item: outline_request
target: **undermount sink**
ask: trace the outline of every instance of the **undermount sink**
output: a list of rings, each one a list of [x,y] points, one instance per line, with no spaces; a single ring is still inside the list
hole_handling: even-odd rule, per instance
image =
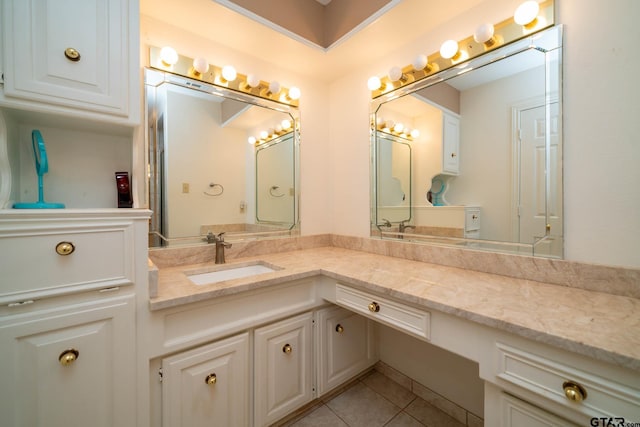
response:
[[[221,266],[212,271],[191,274],[187,273],[187,275],[190,281],[197,285],[206,285],[228,280],[258,275],[276,271],[280,268],[278,268],[264,264],[266,263],[257,262],[257,263],[246,265],[248,264],[239,265]]]

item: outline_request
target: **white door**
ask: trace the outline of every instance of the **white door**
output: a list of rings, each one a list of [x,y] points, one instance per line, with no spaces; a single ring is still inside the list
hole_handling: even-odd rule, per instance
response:
[[[191,427],[206,426],[249,426],[249,342],[248,333],[229,338],[163,359],[162,363],[163,371],[162,393],[163,397],[163,425],[174,427],[187,426]]]
[[[550,226],[550,235],[562,236],[562,208],[561,153],[559,133],[558,103],[552,103],[551,108],[551,122],[550,127],[551,141],[549,163],[549,180],[547,184],[547,160],[545,152],[545,137],[546,131],[545,108],[541,106],[521,110],[519,114],[520,131],[519,194],[518,242],[530,244],[546,235],[546,227]],[[555,251],[559,249],[549,247],[547,251]],[[549,214],[547,223],[547,210]]]
[[[306,313],[255,330],[254,371],[255,426],[264,426],[269,425],[313,399],[313,364],[312,313]]]
[[[135,322],[134,295],[109,299],[99,303],[91,302],[37,311],[29,314],[10,315],[0,319],[0,413],[2,426],[83,426],[102,427],[135,425],[136,378],[135,371],[135,330],[131,327]]]

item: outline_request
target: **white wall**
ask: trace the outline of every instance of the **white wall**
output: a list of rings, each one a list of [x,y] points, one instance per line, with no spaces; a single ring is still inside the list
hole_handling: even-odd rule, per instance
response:
[[[558,12],[557,22],[565,24],[564,74],[565,258],[571,260],[640,268],[640,192],[637,187],[640,182],[640,145],[637,141],[640,134],[640,84],[637,78],[640,61],[636,45],[640,37],[640,28],[635,22],[640,14],[640,2],[633,0],[616,0],[604,3],[593,0],[557,0]],[[363,236],[369,236],[368,176],[369,170],[368,92],[366,81],[370,75],[384,75],[391,66],[408,64],[416,54],[436,52],[441,42],[448,38],[461,39],[470,35],[480,22],[499,22],[511,14],[520,2],[508,0],[492,0],[462,13],[449,23],[401,46],[389,54],[374,59],[331,85],[331,144],[334,149],[334,202],[337,207],[333,233]],[[302,169],[307,180],[314,179],[307,170]]]

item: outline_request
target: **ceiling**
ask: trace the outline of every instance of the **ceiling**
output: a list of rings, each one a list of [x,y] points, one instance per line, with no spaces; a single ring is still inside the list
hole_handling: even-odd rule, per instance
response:
[[[401,0],[378,18],[327,51],[314,48],[211,0],[140,0],[140,13],[197,35],[207,40],[211,40],[240,52],[324,81],[330,81],[385,54],[452,19],[459,14],[484,0]]]

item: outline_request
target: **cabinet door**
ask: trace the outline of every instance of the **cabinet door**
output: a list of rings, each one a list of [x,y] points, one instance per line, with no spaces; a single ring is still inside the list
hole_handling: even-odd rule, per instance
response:
[[[163,376],[162,388],[163,402],[163,425],[174,427],[185,426],[195,427],[200,426],[249,426],[249,342],[248,333],[230,338],[167,358],[162,360]]]
[[[500,396],[502,412],[502,426],[507,427],[576,427],[576,425],[566,421],[554,415],[507,394],[502,393]]]
[[[378,360],[374,345],[373,324],[369,319],[345,309],[338,307],[331,307],[318,311],[317,329],[318,333],[318,349],[317,354],[319,378],[318,383],[318,394],[322,395],[335,387],[340,385],[372,365]]]
[[[313,387],[312,328],[313,320],[312,313],[307,313],[260,328],[255,330],[255,352],[254,357],[255,381],[254,385],[255,399],[255,426],[261,426],[268,425],[313,399]]]
[[[458,175],[459,171],[459,128],[460,126],[458,117],[445,113],[443,115],[443,173],[454,175]]]
[[[86,109],[124,116],[128,115],[129,37],[128,0],[7,0],[2,2],[4,8],[5,66],[5,95],[31,100]]]
[[[37,311],[26,314],[6,316],[0,319],[0,377],[0,412],[3,426],[134,426],[136,421],[135,328],[134,295],[126,297],[117,297],[97,303],[84,303],[69,307]]]

